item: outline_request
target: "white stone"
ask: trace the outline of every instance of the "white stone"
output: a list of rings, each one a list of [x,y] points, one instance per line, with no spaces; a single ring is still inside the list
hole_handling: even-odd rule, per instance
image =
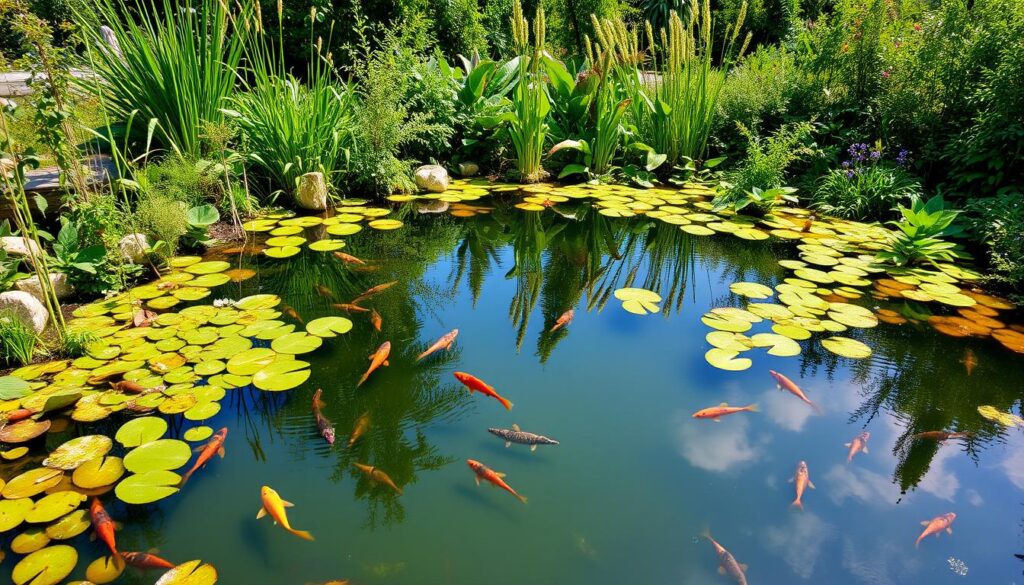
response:
[[[467,177],[471,177],[476,176],[479,172],[479,165],[473,162],[464,162],[458,164],[458,169],[460,176]]]
[[[0,315],[11,315],[29,327],[37,334],[41,334],[45,329],[49,319],[49,315],[45,306],[40,300],[28,292],[20,291],[8,291],[0,294]]]
[[[308,210],[321,211],[327,209],[328,199],[328,188],[323,174],[319,172],[310,172],[299,177],[299,183],[295,195],[296,202],[300,208]]]
[[[123,257],[128,261],[135,264],[142,264],[146,259],[148,251],[151,247],[149,239],[145,234],[137,233],[133,233],[125,236],[118,242],[118,247]]]
[[[49,279],[59,301],[60,300],[66,298],[73,292],[73,288],[68,281],[67,274],[55,272],[49,274]],[[19,280],[14,283],[15,288],[21,291],[27,292],[31,294],[42,301],[43,297],[38,277],[34,275],[31,277]]]
[[[2,249],[12,256],[28,257],[30,248],[35,255],[40,255],[40,248],[34,241],[24,237],[14,236],[7,236],[5,237],[0,237],[0,249]]]
[[[423,165],[416,170],[415,175],[415,180],[416,184],[419,189],[438,193],[443,192],[448,188],[449,182],[448,174],[446,169],[439,165]]]
[[[417,208],[417,212],[421,214],[434,214],[446,212],[449,208],[449,203],[444,201],[436,200],[431,200],[420,204]]]

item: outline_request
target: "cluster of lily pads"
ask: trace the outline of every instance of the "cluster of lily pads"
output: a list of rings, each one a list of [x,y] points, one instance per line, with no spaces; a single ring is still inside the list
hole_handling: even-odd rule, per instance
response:
[[[12,577],[15,584],[47,585],[63,581],[79,561],[75,548],[63,543],[84,533],[91,526],[89,512],[81,507],[88,496],[101,496],[112,491],[121,502],[134,505],[151,503],[178,493],[181,477],[177,472],[192,458],[192,448],[184,441],[205,441],[213,430],[202,423],[217,414],[228,390],[246,387],[275,392],[296,388],[310,377],[309,363],[296,357],[318,349],[325,339],[349,332],[353,322],[334,316],[312,320],[301,329],[281,319],[279,296],[262,293],[219,305],[193,304],[174,313],[166,310],[182,302],[194,302],[210,295],[210,289],[247,274],[230,275],[229,263],[181,257],[170,260],[171,270],[155,282],[77,309],[68,327],[88,330],[98,338],[83,357],[24,366],[0,378],[0,439],[7,447],[0,455],[22,471],[0,485],[0,534],[22,529],[12,542],[11,552],[27,555],[16,564]],[[70,439],[44,457],[32,456],[25,444],[48,432],[60,432],[73,421],[89,424],[117,414],[148,415],[127,420],[112,438],[96,434]],[[203,585],[217,581],[215,568],[194,560],[166,573],[159,583]],[[107,583],[117,578],[125,565],[102,556],[87,567],[89,583]],[[183,431],[182,439],[166,438],[168,423],[156,414],[179,416],[196,424]]]
[[[253,233],[266,233],[270,236],[263,242],[262,253],[267,257],[281,259],[297,255],[305,245],[311,250],[319,252],[330,252],[339,250],[346,245],[344,241],[336,238],[356,234],[362,230],[364,220],[368,227],[379,230],[391,230],[400,228],[404,225],[401,220],[383,218],[392,211],[379,207],[369,207],[366,200],[358,199],[347,199],[340,202],[336,214],[330,217],[310,216],[295,217],[293,212],[281,210],[272,212],[255,219],[245,222],[242,226],[245,231]],[[306,228],[323,227],[325,235],[334,237],[324,237],[309,243],[304,233]]]

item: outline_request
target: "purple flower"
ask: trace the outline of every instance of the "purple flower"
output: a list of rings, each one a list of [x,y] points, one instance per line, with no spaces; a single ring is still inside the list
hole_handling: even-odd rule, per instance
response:
[[[855,176],[855,172],[852,170],[847,170],[843,173],[847,179],[851,179]]]
[[[846,160],[841,163],[842,168],[847,169],[850,167],[850,161]]]
[[[899,166],[903,167],[907,165],[909,157],[909,151],[906,149],[900,149],[896,158],[896,162]]]
[[[880,159],[881,156],[881,152],[877,150],[872,150],[870,153],[870,157],[872,161],[876,161]]]

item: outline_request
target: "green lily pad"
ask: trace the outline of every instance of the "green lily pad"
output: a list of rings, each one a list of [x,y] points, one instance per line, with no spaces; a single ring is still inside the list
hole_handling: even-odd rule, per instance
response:
[[[59,491],[44,497],[36,502],[33,509],[25,516],[25,521],[31,523],[43,523],[55,520],[77,509],[87,497],[75,491]]]
[[[177,566],[167,572],[157,581],[155,585],[212,585],[217,582],[218,576],[216,569],[212,565],[203,563],[201,560],[192,560]]]
[[[31,527],[14,538],[11,543],[11,551],[17,554],[28,554],[36,551],[48,545],[51,540],[50,538],[41,527]]]
[[[773,289],[767,286],[758,283],[744,282],[730,284],[730,291],[735,294],[754,299],[765,299],[771,297],[774,293]]]
[[[640,300],[631,299],[622,302],[623,309],[631,313],[639,315],[645,315],[659,312],[661,309],[659,305],[651,302]]]
[[[752,361],[747,358],[737,358],[739,352],[717,348],[713,348],[705,353],[705,358],[708,363],[714,367],[724,370],[731,371],[740,371],[745,370],[751,367]]]
[[[736,352],[742,352],[751,349],[753,345],[749,337],[740,333],[716,330],[708,333],[706,336],[706,341],[713,346],[720,349]]]
[[[162,414],[177,414],[185,412],[197,404],[198,400],[193,394],[187,393],[172,395],[159,404],[158,409]]]
[[[869,357],[872,353],[870,347],[860,341],[845,337],[835,336],[822,340],[822,346],[826,349],[839,356],[854,359],[863,359]]]
[[[191,408],[184,412],[184,416],[186,419],[195,421],[206,420],[214,416],[220,411],[221,407],[218,402],[208,401],[202,401],[204,402],[199,402]]]
[[[660,295],[652,291],[640,288],[621,288],[614,291],[615,298],[621,301],[628,301],[630,300],[643,301],[651,303],[659,303],[663,300]]]
[[[127,470],[137,474],[153,471],[173,470],[181,467],[187,463],[191,456],[191,449],[186,442],[174,439],[160,439],[142,445],[132,450],[124,457],[123,464]]]
[[[109,437],[102,435],[88,435],[70,440],[55,449],[42,464],[47,467],[65,470],[73,470],[88,461],[106,455],[113,446],[113,442]]]
[[[767,333],[760,333],[751,337],[752,343],[757,347],[769,347],[767,354],[782,357],[791,357],[801,354],[801,348],[799,344],[791,338],[779,334]]]
[[[2,376],[0,379],[0,400],[14,400],[31,394],[31,387],[25,380],[12,376]]]
[[[289,390],[298,386],[305,382],[311,374],[310,370],[304,369],[310,364],[299,360],[287,360],[283,361],[276,361],[257,372],[253,375],[252,382],[255,387],[267,391],[280,391]]]
[[[37,468],[25,472],[9,480],[0,492],[3,497],[8,499],[29,498],[59,484],[64,475],[64,471],[45,468]]]
[[[213,429],[208,426],[198,426],[186,430],[183,435],[183,439],[190,442],[195,442],[202,441],[209,438],[213,433]]]
[[[772,326],[772,330],[777,334],[796,340],[805,340],[811,338],[811,332],[801,326],[789,324],[778,323]]]
[[[78,554],[73,547],[66,545],[54,545],[34,552],[20,560],[13,570],[12,577],[14,585],[55,585],[61,582],[73,571],[78,560]]]
[[[129,504],[147,504],[163,499],[178,492],[181,476],[171,471],[161,470],[155,470],[129,476],[120,482],[115,489],[115,495],[122,501]]]
[[[304,332],[287,333],[273,340],[271,347],[274,351],[282,354],[297,355],[312,352],[321,346],[323,342],[321,338]]]
[[[392,230],[400,228],[404,225],[400,220],[390,219],[378,219],[369,222],[367,225],[373,229],[382,230]]]
[[[216,261],[211,261],[199,262],[183,268],[187,272],[196,275],[202,275],[222,272],[229,269],[231,266],[228,262],[215,260]]]
[[[352,329],[353,325],[352,321],[344,317],[330,316],[312,320],[306,324],[306,331],[311,334],[319,337],[326,338],[334,337],[339,334],[343,334],[347,333]]]
[[[847,303],[830,303],[830,309],[827,316],[834,321],[849,327],[864,328],[869,328],[877,326],[879,322],[876,316],[868,309],[864,307]]]
[[[65,540],[76,537],[90,528],[91,524],[91,518],[87,509],[78,509],[62,517],[58,520],[45,528],[45,533],[51,540]]]
[[[331,225],[326,228],[327,233],[334,236],[347,236],[355,234],[362,230],[362,226],[354,223],[341,223],[337,224]]]
[[[266,245],[272,247],[299,247],[306,243],[306,238],[299,236],[278,236],[276,237],[272,237],[266,240]]]
[[[345,247],[346,243],[342,240],[330,239],[322,239],[308,245],[308,249],[319,252],[328,252],[338,250]]]
[[[72,480],[75,485],[84,489],[94,489],[113,484],[122,477],[125,471],[122,459],[118,457],[108,456],[101,456],[84,463],[77,468],[72,475]]]
[[[722,331],[741,333],[748,331],[753,326],[751,321],[733,316],[729,316],[710,312],[704,314],[701,318],[702,322],[709,327]]]
[[[117,580],[123,572],[126,566],[122,559],[111,556],[103,556],[96,559],[87,566],[86,573],[86,577],[88,581],[97,585],[111,583]]]
[[[243,311],[247,311],[271,308],[277,306],[281,301],[280,296],[273,294],[256,294],[239,300],[234,304],[235,308]]]
[[[273,349],[267,348],[252,348],[232,356],[227,363],[227,371],[232,374],[239,375],[251,375],[263,368],[274,362],[277,354]]]
[[[268,247],[263,250],[263,254],[270,258],[281,259],[295,256],[301,252],[301,248],[293,246],[286,246],[282,247]]]
[[[115,435],[115,439],[125,447],[129,448],[136,447],[157,440],[165,434],[168,428],[168,424],[164,419],[152,416],[134,419],[127,422],[121,426]]]

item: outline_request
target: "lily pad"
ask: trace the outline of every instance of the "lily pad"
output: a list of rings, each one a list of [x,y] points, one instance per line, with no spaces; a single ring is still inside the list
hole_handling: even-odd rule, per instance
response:
[[[45,528],[46,535],[53,540],[66,540],[72,538],[81,534],[91,527],[91,518],[88,510],[84,509],[78,509],[62,517],[58,520]]]
[[[651,303],[659,303],[663,300],[660,295],[652,291],[640,288],[621,288],[614,291],[615,298],[621,301],[628,301],[630,300],[643,301]]]
[[[137,474],[153,471],[173,470],[181,467],[187,463],[191,456],[191,450],[187,443],[174,439],[160,439],[142,445],[134,449],[127,454],[122,462],[127,470]]]
[[[822,340],[822,346],[826,349],[839,356],[854,359],[863,359],[869,357],[872,353],[870,347],[859,341],[848,337],[835,336]]]
[[[181,479],[179,475],[173,472],[164,470],[156,470],[129,476],[120,482],[115,489],[115,495],[122,501],[129,504],[147,504],[163,499],[178,492]]]
[[[110,438],[103,435],[88,435],[70,440],[55,449],[42,464],[47,467],[65,470],[73,470],[88,461],[106,455],[113,446],[113,442]]]
[[[235,308],[244,311],[248,311],[271,308],[277,306],[281,301],[280,296],[273,294],[256,294],[241,299],[234,303]]]
[[[212,428],[208,426],[199,426],[188,429],[184,432],[183,437],[184,440],[191,442],[203,441],[211,436],[213,432]]]
[[[295,332],[281,336],[273,340],[270,348],[279,353],[293,355],[308,353],[313,351],[320,347],[323,342],[321,338],[304,332]]]
[[[217,581],[218,575],[216,570],[212,565],[203,563],[201,560],[193,560],[179,565],[168,571],[157,581],[155,585],[214,585]]]
[[[212,261],[199,262],[191,265],[184,268],[185,272],[197,275],[211,274],[214,273],[223,272],[232,267],[227,261],[214,260]]]
[[[799,344],[791,338],[783,335],[772,333],[760,333],[751,337],[751,341],[755,347],[769,347],[767,354],[782,357],[791,357],[801,354],[801,348]]]
[[[231,357],[227,363],[227,371],[232,374],[239,375],[251,375],[272,363],[277,356],[276,352],[272,349],[268,348],[253,348],[239,353]]]
[[[25,419],[12,424],[3,426],[0,430],[0,442],[11,443],[21,443],[29,441],[47,432],[51,425],[51,421],[46,419],[37,421],[30,419]]]
[[[22,379],[12,376],[0,376],[0,400],[14,400],[29,395],[32,391],[29,383]]]
[[[650,314],[659,312],[661,310],[659,305],[651,302],[640,300],[631,299],[622,302],[623,309],[633,314],[642,315]]]
[[[714,367],[724,370],[731,371],[740,371],[745,370],[751,367],[752,361],[747,358],[737,358],[738,352],[718,348],[714,348],[705,352],[705,358],[708,363]]]
[[[78,554],[73,547],[66,545],[54,545],[34,552],[22,559],[13,569],[12,576],[14,585],[55,585],[67,577],[73,570],[78,560]]]
[[[34,505],[33,501],[27,497],[14,499],[7,499],[0,501],[0,533],[4,533],[13,529],[20,525],[24,520],[26,515],[33,509]]]
[[[87,497],[75,491],[59,491],[46,496],[37,501],[33,509],[25,517],[25,522],[36,523],[51,522],[77,509]]]
[[[310,369],[304,369],[310,364],[299,360],[289,360],[285,361],[277,361],[260,370],[253,375],[252,382],[255,387],[267,391],[280,391],[289,390],[298,386],[305,382],[311,374]]]
[[[186,419],[195,421],[206,420],[214,416],[220,411],[221,407],[218,402],[208,401],[199,402],[183,413]]]
[[[758,283],[744,282],[730,284],[730,291],[735,294],[754,299],[763,299],[771,297],[774,293],[773,289],[767,286]]]
[[[369,222],[367,225],[373,229],[382,230],[392,230],[400,228],[404,225],[400,220],[390,219],[378,219]]]
[[[702,322],[709,327],[722,331],[741,333],[748,331],[752,326],[752,322],[748,320],[736,317],[709,312],[704,314],[701,318]]]
[[[324,338],[328,338],[347,333],[352,329],[353,325],[352,321],[343,317],[329,316],[312,320],[306,324],[306,331],[313,335]]]
[[[714,347],[728,351],[741,352],[751,349],[753,345],[749,337],[740,333],[716,330],[708,333],[705,340]]]
[[[125,447],[130,448],[136,447],[157,440],[165,434],[168,428],[168,424],[164,419],[157,417],[144,417],[131,420],[122,425],[115,435],[115,439]]]
[[[337,224],[331,225],[326,228],[327,233],[334,236],[347,236],[355,234],[362,230],[362,226],[354,223],[341,223]]]
[[[346,243],[342,240],[330,239],[323,239],[312,243],[307,247],[311,250],[319,252],[327,252],[337,250],[345,247]]]
[[[100,557],[89,564],[86,570],[86,578],[92,583],[99,585],[110,583],[116,580],[123,572],[126,566],[122,559],[107,555]]]
[[[870,328],[878,325],[878,318],[868,309],[864,307],[847,303],[831,303],[828,315],[832,320],[850,327],[863,328]]]
[[[12,540],[10,548],[12,552],[19,554],[28,554],[39,550],[49,544],[51,540],[42,528],[38,527],[33,527],[21,533]]]
[[[94,489],[113,484],[122,477],[125,471],[122,459],[118,457],[109,457],[103,456],[86,462],[77,468],[72,475],[72,480],[75,485],[84,489]]]

